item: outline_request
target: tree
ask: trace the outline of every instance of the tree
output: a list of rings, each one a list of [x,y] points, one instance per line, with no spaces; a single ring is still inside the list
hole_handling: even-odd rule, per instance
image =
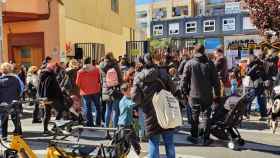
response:
[[[250,16],[254,25],[255,25],[260,32],[260,33],[264,35],[267,31],[274,31],[278,37],[280,33],[280,0],[245,0],[246,4],[247,3],[249,10]]]

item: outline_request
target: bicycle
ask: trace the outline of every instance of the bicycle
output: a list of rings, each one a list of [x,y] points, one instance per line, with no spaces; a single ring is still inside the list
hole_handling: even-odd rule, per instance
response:
[[[130,144],[124,136],[124,131],[119,129],[113,128],[103,128],[87,127],[83,127],[77,126],[72,128],[75,124],[74,122],[68,121],[62,122],[53,122],[55,129],[56,133],[53,138],[50,142],[47,150],[47,154],[46,158],[103,158],[126,158],[129,152],[131,146]],[[97,131],[103,130],[105,132],[110,131],[115,133],[112,141],[107,144],[102,144],[97,145],[89,144],[80,144],[80,140],[82,132],[86,130]],[[78,132],[76,143],[72,143],[68,141],[64,141],[66,137],[72,136],[74,131]],[[62,134],[65,133],[65,127],[68,133],[65,135]],[[61,139],[57,139],[59,135],[63,137]],[[67,134],[70,132],[71,130],[72,134]],[[68,147],[72,150],[67,150]]]

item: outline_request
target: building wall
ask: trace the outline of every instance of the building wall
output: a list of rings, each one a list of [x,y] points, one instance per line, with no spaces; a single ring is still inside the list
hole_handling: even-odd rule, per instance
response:
[[[23,33],[44,32],[44,36],[45,56],[49,55],[53,57],[55,59],[59,59],[59,52],[55,51],[56,50],[60,50],[59,41],[59,31],[58,27],[59,23],[58,6],[58,2],[56,1],[52,1],[51,6],[51,14],[49,19],[47,20],[28,21],[24,22],[6,23],[4,25],[3,32],[4,36],[3,45],[4,57],[4,61],[8,61],[8,34],[13,33],[11,34]],[[7,4],[9,7],[6,8],[5,11],[11,11],[6,9],[12,8],[12,11],[23,12],[27,12],[34,11],[34,13],[48,13],[47,4],[45,1],[41,1],[38,4],[38,0],[33,0],[27,5],[24,4],[25,1],[19,0],[9,0]],[[29,7],[30,10],[24,9],[25,6]]]
[[[105,51],[107,52],[112,51],[116,56],[124,53],[126,46],[126,41],[133,40],[131,35],[135,27],[135,4],[134,0],[119,0],[119,12],[117,13],[111,10],[111,0],[94,1],[90,0],[76,1],[78,0],[65,0],[64,3],[65,5],[60,9],[62,13],[60,16],[62,16],[60,23],[60,34],[65,35],[65,39],[61,39],[61,43],[76,43],[81,42],[100,43],[105,44]]]
[[[145,11],[147,12],[147,17],[143,18],[138,18],[137,16],[137,26],[143,30],[145,30],[145,33],[147,38],[151,37],[150,26],[151,22],[156,19],[153,19],[153,12],[157,9],[161,8],[165,8],[167,12],[167,16],[165,18],[159,19],[161,20],[165,20],[176,19],[181,18],[186,16],[183,15],[179,17],[174,17],[172,16],[173,12],[172,8],[174,7],[178,7],[187,6],[188,8],[188,16],[186,17],[190,17],[195,16],[195,0],[164,0],[162,1],[155,1],[147,4],[137,5],[136,8],[136,12],[140,12]],[[147,23],[147,28],[142,28],[141,23]]]

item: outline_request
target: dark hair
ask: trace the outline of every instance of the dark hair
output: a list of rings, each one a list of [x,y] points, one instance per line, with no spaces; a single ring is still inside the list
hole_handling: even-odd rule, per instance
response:
[[[92,60],[92,65],[96,66],[95,65],[97,64],[95,59]]]
[[[224,50],[221,48],[219,48],[215,50],[217,51],[215,52],[219,53],[224,54]]]
[[[128,82],[124,82],[121,86],[121,90],[122,92],[126,92],[129,88],[130,87]]]
[[[53,59],[49,56],[48,55],[45,59],[46,61],[51,60]]]
[[[84,64],[91,64],[91,59],[92,58],[88,57],[84,60]]]
[[[199,44],[195,46],[194,51],[195,54],[200,53],[200,54],[204,54],[205,53],[205,49],[204,45],[200,44]]]

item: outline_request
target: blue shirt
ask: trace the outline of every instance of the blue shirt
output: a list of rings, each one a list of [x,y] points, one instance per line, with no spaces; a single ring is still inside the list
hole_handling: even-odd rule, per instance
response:
[[[132,111],[133,113],[133,108],[135,105],[135,104],[131,99],[131,98],[124,96],[121,100],[119,104],[120,114],[118,122],[119,127],[120,125],[125,126],[129,126],[133,124],[133,116]]]

